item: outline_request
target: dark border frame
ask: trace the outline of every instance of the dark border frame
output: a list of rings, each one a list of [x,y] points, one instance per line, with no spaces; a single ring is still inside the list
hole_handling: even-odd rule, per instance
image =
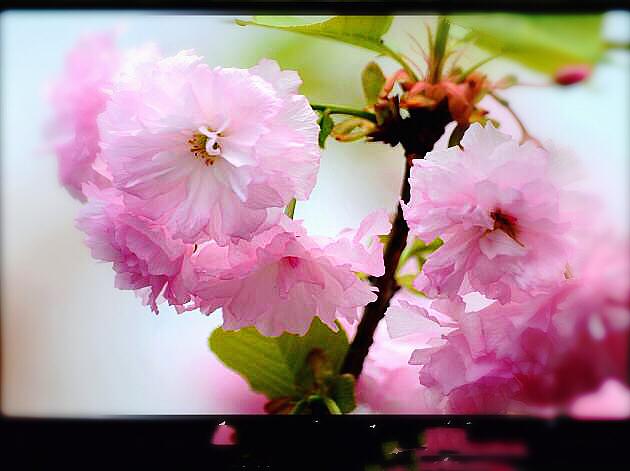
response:
[[[464,428],[472,440],[516,440],[526,443],[529,455],[512,463],[519,469],[563,469],[567,467],[602,469],[630,461],[625,447],[630,437],[630,421],[580,421],[564,418],[546,420],[528,417],[492,416],[419,416],[357,415],[337,417],[218,415],[190,416],[112,416],[79,419],[19,418],[0,415],[0,459],[12,453],[19,454],[26,462],[54,455],[65,460],[85,452],[98,459],[109,454],[130,451],[142,452],[145,463],[155,460],[155,451],[175,453],[183,460],[200,456],[206,459],[212,469],[364,469],[369,464],[385,466],[381,449],[383,442],[395,440],[402,444],[414,442],[420,433],[431,427],[449,427]],[[247,14],[270,12],[314,14],[426,14],[457,11],[522,11],[537,13],[605,11],[630,8],[625,0],[452,0],[380,1],[374,0],[336,1],[278,1],[240,0],[233,2],[209,0],[182,0],[178,2],[138,0],[119,1],[115,0],[60,0],[53,2],[38,0],[16,0],[2,2],[2,9],[124,9],[160,8],[153,13],[218,14]],[[216,427],[224,421],[238,429],[239,443],[233,446],[214,446],[210,441]],[[404,462],[404,455],[387,463]],[[455,453],[444,456],[458,459]]]

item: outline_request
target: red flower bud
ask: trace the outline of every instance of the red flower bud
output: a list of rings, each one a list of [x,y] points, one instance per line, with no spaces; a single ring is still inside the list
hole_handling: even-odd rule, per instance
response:
[[[586,80],[591,75],[591,69],[588,65],[582,64],[576,65],[566,66],[559,69],[554,76],[554,80],[556,84],[564,86],[572,85]]]

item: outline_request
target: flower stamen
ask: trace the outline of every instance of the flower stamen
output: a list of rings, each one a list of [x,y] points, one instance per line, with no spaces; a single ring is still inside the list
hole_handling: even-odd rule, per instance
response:
[[[190,145],[190,150],[194,157],[203,160],[206,165],[213,165],[220,155],[222,149],[219,140],[220,138],[225,137],[221,131],[216,132],[211,130],[205,126],[200,126],[197,132],[193,133],[192,137],[187,141]]]

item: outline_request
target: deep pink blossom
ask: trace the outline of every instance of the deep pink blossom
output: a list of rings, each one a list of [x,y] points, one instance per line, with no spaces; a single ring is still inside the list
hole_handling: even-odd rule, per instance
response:
[[[130,213],[124,205],[122,196],[119,191],[113,188],[100,189],[92,184],[86,184],[82,189],[89,201],[81,210],[77,220],[77,227],[87,235],[85,241],[95,259],[112,263],[116,274],[115,287],[125,290],[135,290],[142,298],[145,304],[149,305],[154,312],[158,312],[157,303],[163,299],[176,306],[186,304],[190,299],[184,287],[181,271],[184,258],[191,254],[193,247],[172,239],[165,228],[147,219]]]
[[[276,336],[286,332],[304,335],[316,315],[332,329],[337,330],[335,319],[340,316],[350,322],[356,321],[359,309],[376,299],[373,286],[357,277],[357,272],[380,276],[384,271],[382,256],[382,244],[374,235],[389,233],[389,222],[384,211],[367,217],[357,231],[343,231],[337,239],[315,238],[308,235],[300,222],[284,217],[277,225],[247,241],[243,240],[227,246],[220,246],[214,242],[202,244],[191,259],[186,278],[191,280],[191,290],[201,311],[208,314],[222,306],[224,329],[231,330],[254,325],[263,335]]]
[[[421,365],[420,382],[428,389],[434,405],[450,412],[462,413],[520,411],[534,411],[544,407],[564,408],[581,395],[595,390],[607,379],[627,380],[628,337],[630,330],[630,298],[629,251],[627,242],[613,241],[595,246],[573,261],[570,277],[550,293],[533,297],[526,302],[503,305],[497,302],[477,311],[467,312],[460,302],[437,300],[430,306],[451,318],[447,320],[429,314],[428,310],[416,310],[415,314],[431,318],[439,326],[452,328],[447,334],[435,339],[436,346],[419,348],[412,354],[411,363]],[[390,331],[393,335],[405,333],[404,326],[413,331],[413,322],[400,315],[393,319],[403,326]],[[391,324],[392,319],[389,315],[386,320]]]
[[[223,421],[216,428],[213,434],[211,441],[212,445],[219,446],[229,446],[237,444],[237,438],[236,429]]]
[[[224,246],[232,239],[249,239],[263,229],[271,208],[282,208],[292,197],[306,199],[314,186],[319,163],[318,132],[317,119],[305,97],[296,94],[299,79],[295,73],[280,71],[274,61],[264,61],[252,69],[212,68],[202,62],[202,58],[186,51],[138,69],[132,79],[117,83],[106,110],[100,117],[99,126],[103,141],[103,156],[112,172],[114,186],[124,193],[126,204],[136,213],[165,225],[173,236],[191,243],[211,239]]]
[[[474,123],[461,140],[463,150],[458,147],[428,153],[425,159],[414,160],[411,177],[411,200],[403,206],[405,217],[413,234],[428,242],[440,236],[445,244],[429,257],[416,281],[416,287],[431,297],[454,297],[475,291],[504,303],[542,293],[564,279],[565,268],[570,256],[576,224],[576,208],[582,200],[566,188],[572,176],[565,156],[545,151],[529,142],[522,145],[489,125],[484,127]]]

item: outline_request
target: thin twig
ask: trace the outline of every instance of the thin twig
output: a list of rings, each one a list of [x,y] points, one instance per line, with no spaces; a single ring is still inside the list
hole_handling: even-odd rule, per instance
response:
[[[516,122],[520,129],[522,134],[522,137],[520,142],[521,144],[528,140],[533,141],[537,146],[543,147],[539,140],[532,136],[528,131],[524,124],[513,110],[506,99],[503,98],[490,91],[488,94],[490,96],[498,103],[506,109]]]
[[[312,109],[318,111],[328,111],[329,114],[341,114],[359,117],[370,121],[376,123],[376,118],[375,114],[370,112],[349,107],[335,105],[329,104],[317,104],[311,103]]]

